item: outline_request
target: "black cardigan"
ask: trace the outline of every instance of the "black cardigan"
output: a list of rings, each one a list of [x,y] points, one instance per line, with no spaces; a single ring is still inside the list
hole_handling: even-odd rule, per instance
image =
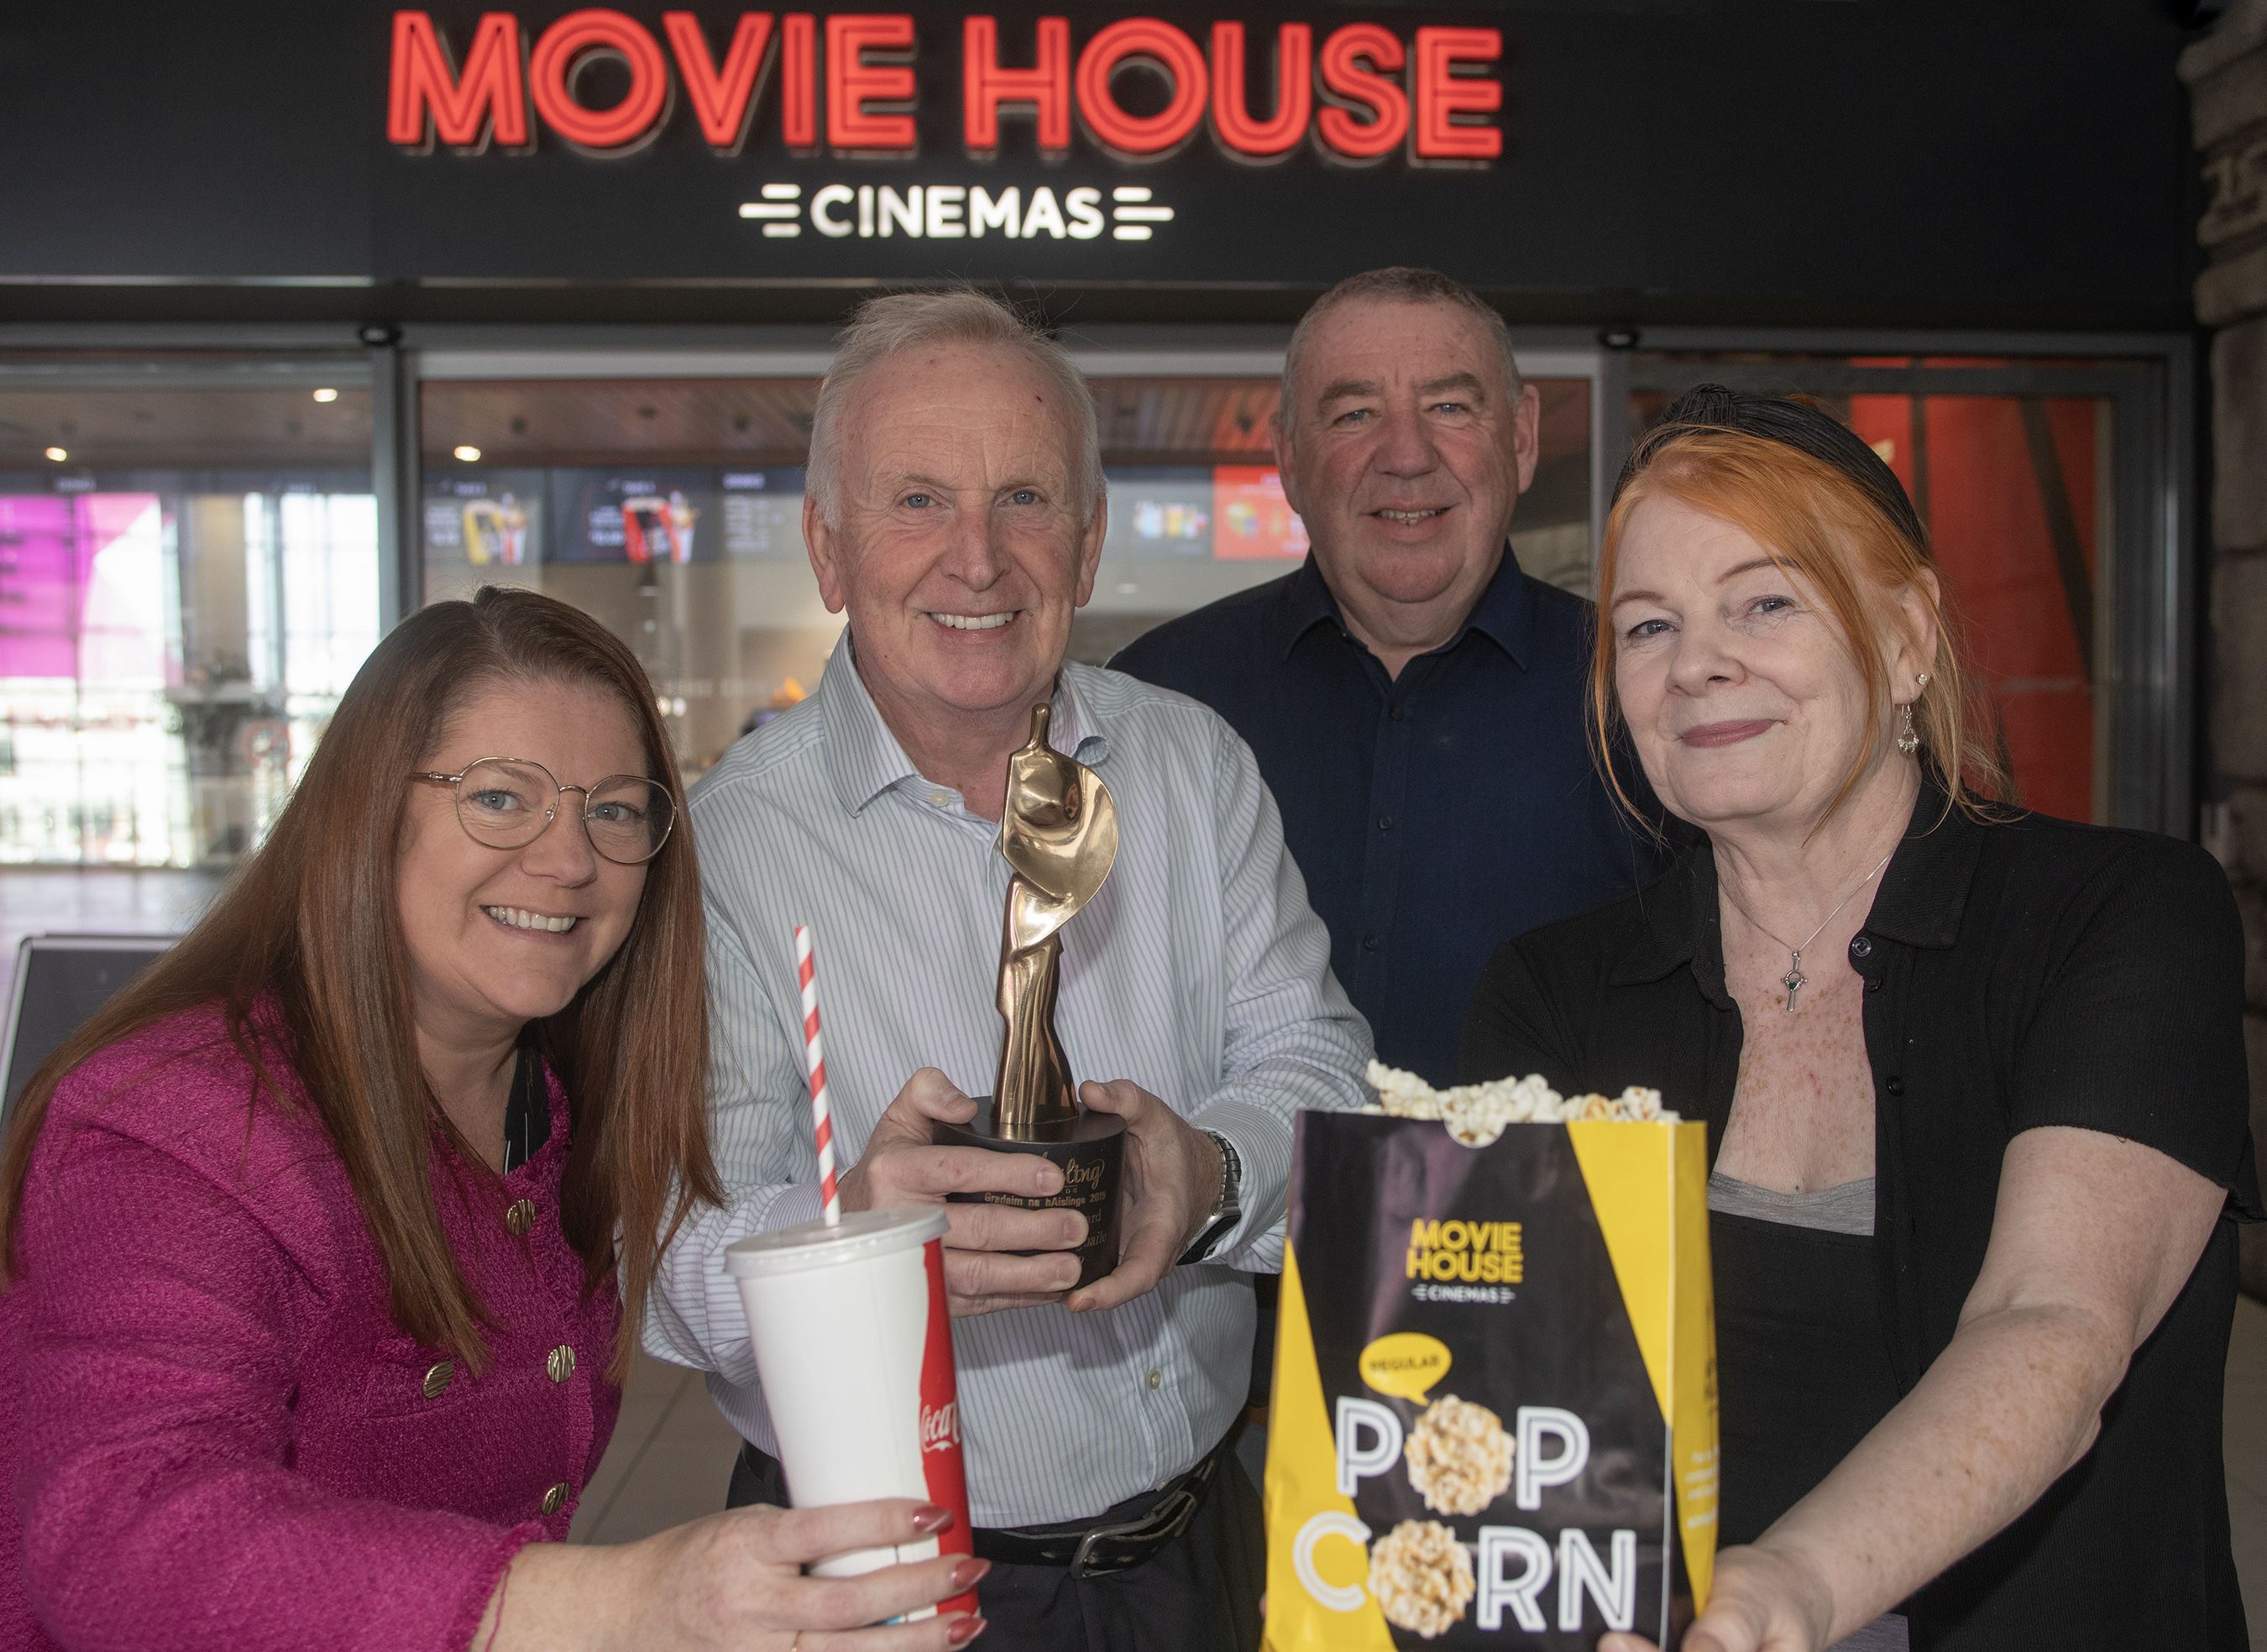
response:
[[[2091,1128],[2153,1147],[2229,1190],[2226,1211],[2190,1280],[2108,1405],[2097,1444],[2016,1523],[1907,1603],[1916,1651],[2053,1646],[2059,1652],[2160,1647],[2246,1652],[2222,1472],[2221,1390],[2234,1290],[2235,1222],[2262,1216],[2249,1129],[2241,928],[2224,874],[2201,849],[2162,837],[2021,815],[1978,824],[1926,788],[1848,959],[1865,981],[1864,1033],[1875,1084],[1878,1282],[1901,1394],[1949,1342],[1989,1242],[2002,1158],[2014,1134],[2043,1124]],[[1742,1034],[1741,1015],[1725,988],[1713,858],[1703,844],[1639,895],[1505,944],[1485,972],[1465,1027],[1460,1068],[1466,1081],[1537,1071],[1566,1093],[1654,1085],[1669,1107],[1707,1120],[1712,1161],[1734,1098]]]

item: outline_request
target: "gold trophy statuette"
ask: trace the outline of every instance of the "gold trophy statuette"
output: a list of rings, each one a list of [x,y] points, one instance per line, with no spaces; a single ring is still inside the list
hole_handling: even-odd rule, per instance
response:
[[[1117,1262],[1116,1221],[1125,1125],[1118,1116],[1084,1110],[1054,1025],[1062,928],[1100,890],[1115,861],[1119,832],[1113,800],[1098,775],[1048,744],[1050,708],[1045,703],[1032,707],[1030,741],[1010,756],[999,850],[1014,871],[1005,906],[996,998],[1005,1032],[993,1095],[977,1098],[977,1114],[966,1125],[935,1124],[938,1144],[1045,1155],[1063,1170],[1063,1189],[1049,1198],[990,1192],[950,1195],[956,1200],[1078,1210],[1088,1219],[1087,1239],[1077,1248],[1081,1287],[1111,1272]]]

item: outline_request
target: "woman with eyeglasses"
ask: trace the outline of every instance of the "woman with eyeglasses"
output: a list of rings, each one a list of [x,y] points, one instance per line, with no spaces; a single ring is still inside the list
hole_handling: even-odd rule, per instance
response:
[[[810,1559],[933,1534],[948,1517],[906,1500],[814,1510],[734,1509],[630,1545],[567,1546],[561,1539],[613,1428],[633,1339],[658,1250],[696,1201],[718,1197],[702,1117],[708,1049],[699,884],[674,760],[645,675],[625,647],[581,611],[530,592],[491,588],[405,620],[360,670],[273,833],[193,932],[102,1010],[36,1073],[10,1122],[0,1170],[0,1647],[171,1648],[753,1648],[805,1652],[934,1652],[966,1644],[982,1623],[966,1615],[861,1630],[968,1588],[982,1561],[940,1560],[831,1583],[800,1575]]]

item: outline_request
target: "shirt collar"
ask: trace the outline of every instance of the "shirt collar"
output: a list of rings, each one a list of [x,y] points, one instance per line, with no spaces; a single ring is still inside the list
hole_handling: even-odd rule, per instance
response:
[[[1513,548],[1508,545],[1498,568],[1456,635],[1438,653],[1455,647],[1468,631],[1478,630],[1494,642],[1518,665],[1526,667],[1532,606],[1531,594]],[[1285,583],[1278,618],[1279,657],[1285,657],[1312,628],[1327,619],[1345,630],[1339,607],[1311,553]]]
[[[1865,932],[1919,947],[1941,949],[1955,944],[1987,828],[1955,806],[1940,788],[1924,781],[1905,834],[1882,874],[1882,883],[1864,926]],[[1718,885],[1713,856],[1705,840],[1681,855],[1666,875],[1641,895],[1649,919],[1614,966],[1610,981],[1618,985],[1653,982],[1690,964],[1706,993],[1720,1003],[1730,1003],[1724,986]]]
[[[847,625],[822,674],[818,696],[824,737],[823,763],[838,800],[847,814],[856,815],[878,795],[908,780],[926,781],[882,718],[855,667],[853,639]],[[1058,673],[1052,706],[1051,743],[1090,767],[1100,767],[1111,755],[1105,723],[1079,689],[1074,669],[1067,663]]]

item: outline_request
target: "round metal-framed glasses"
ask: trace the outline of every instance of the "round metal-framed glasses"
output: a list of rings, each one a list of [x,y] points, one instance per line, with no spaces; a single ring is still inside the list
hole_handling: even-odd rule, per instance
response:
[[[558,815],[560,800],[569,791],[583,793],[582,820],[594,852],[617,864],[637,865],[649,861],[663,847],[674,823],[676,807],[666,787],[642,776],[609,775],[586,787],[561,784],[543,764],[527,758],[498,757],[478,759],[459,773],[413,772],[412,779],[451,786],[459,825],[476,842],[502,850],[525,847],[541,835]]]

